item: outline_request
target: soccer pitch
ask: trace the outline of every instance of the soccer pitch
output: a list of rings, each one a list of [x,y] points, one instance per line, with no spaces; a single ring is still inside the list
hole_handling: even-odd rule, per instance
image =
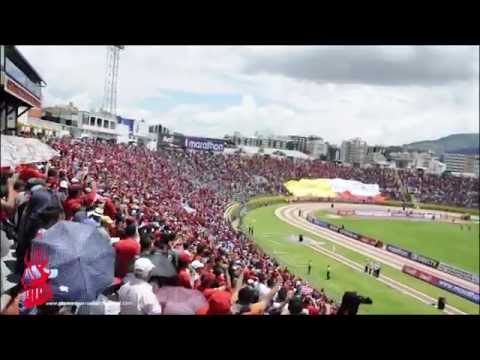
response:
[[[307,280],[318,289],[324,288],[326,293],[331,297],[339,301],[345,291],[356,291],[362,295],[371,297],[375,303],[371,305],[362,305],[358,314],[444,314],[432,305],[426,304],[391,287],[364,273],[352,269],[344,264],[311,249],[292,240],[302,233],[307,237],[318,242],[322,246],[329,250],[333,248],[333,243],[319,236],[304,232],[294,226],[288,224],[276,217],[275,210],[285,205],[274,205],[255,209],[246,214],[243,220],[243,227],[253,226],[255,231],[255,241],[263,250],[276,258],[282,266],[286,266],[297,275]],[[471,302],[405,274],[384,264],[382,268],[382,274],[435,298],[442,296],[446,297],[448,303],[469,314],[478,314],[480,308]],[[366,263],[368,257],[336,244],[335,252],[358,263]],[[330,264],[332,276],[331,280],[326,280],[326,268]],[[312,274],[307,276],[307,262],[312,261]]]

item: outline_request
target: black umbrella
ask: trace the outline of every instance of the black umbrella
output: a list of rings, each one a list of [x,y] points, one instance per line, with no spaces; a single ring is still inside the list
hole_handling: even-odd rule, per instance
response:
[[[158,252],[155,252],[145,256],[147,258],[151,260],[151,261],[156,267],[152,270],[151,277],[172,278],[177,276],[176,269],[168,257]]]
[[[53,300],[60,301],[94,301],[100,293],[113,283],[114,277],[114,264],[115,254],[108,237],[94,226],[67,221],[60,221],[40,236],[34,239],[32,243],[32,250],[42,251],[48,258],[47,268],[56,269],[58,273],[56,277],[49,279],[53,294]]]

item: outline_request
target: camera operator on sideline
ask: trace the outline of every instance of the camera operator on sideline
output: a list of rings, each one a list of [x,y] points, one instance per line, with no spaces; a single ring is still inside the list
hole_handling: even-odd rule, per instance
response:
[[[348,292],[348,291],[344,293],[340,307],[336,315],[356,315],[360,304],[371,304],[374,302],[368,297],[364,297],[359,295],[355,292]]]

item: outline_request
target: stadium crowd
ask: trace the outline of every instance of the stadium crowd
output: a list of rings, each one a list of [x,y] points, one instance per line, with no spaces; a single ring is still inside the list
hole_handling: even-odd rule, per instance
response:
[[[63,218],[97,226],[111,238],[121,238],[113,244],[116,252],[115,271],[116,280],[121,286],[118,292],[119,300],[124,296],[131,300],[131,291],[142,293],[141,300],[135,296],[136,302],[143,303],[134,309],[122,309],[122,313],[162,313],[146,282],[152,265],[145,262],[146,256],[156,252],[168,254],[178,275],[164,283],[157,283],[155,287],[170,286],[200,290],[208,301],[208,306],[198,310],[199,314],[243,313],[248,314],[335,314],[338,306],[322,292],[312,289],[305,280],[296,277],[259,249],[244,234],[235,232],[224,218],[224,209],[233,196],[246,189],[246,196],[273,191],[272,185],[254,178],[246,167],[249,163],[230,164],[220,157],[176,151],[152,152],[145,148],[92,141],[78,141],[65,138],[49,144],[61,153],[45,167],[29,165],[17,167],[16,176],[9,179],[9,195],[2,205],[2,218],[11,217],[19,224],[16,251],[17,263],[16,272],[20,274],[25,270],[23,259],[39,229],[47,229]],[[62,205],[57,212],[51,209],[40,216],[30,216],[34,211],[24,211],[28,215],[18,213],[23,204],[29,203],[43,211],[41,201],[49,202],[48,196],[36,196],[48,192],[56,194]]]
[[[154,152],[142,147],[88,140],[79,141],[68,138],[50,140],[50,145],[61,153],[45,166],[26,165],[17,167],[15,176],[8,179],[8,194],[2,202],[2,220],[10,219],[18,229],[16,250],[17,256],[16,272],[20,274],[25,271],[23,259],[39,229],[47,229],[61,219],[91,224],[98,227],[108,237],[118,241],[112,241],[116,256],[115,267],[116,287],[115,296],[136,305],[121,307],[121,314],[156,314],[167,313],[154,294],[163,287],[179,287],[198,290],[205,297],[206,305],[197,310],[196,314],[336,314],[339,306],[321,291],[314,290],[306,280],[297,277],[259,249],[247,235],[234,231],[224,217],[225,208],[233,200],[244,202],[252,196],[262,194],[286,194],[283,184],[286,180],[313,177],[354,179],[367,183],[378,183],[384,194],[393,199],[402,199],[396,174],[390,169],[363,169],[339,166],[321,161],[293,161],[283,158],[216,154],[169,149]],[[403,172],[399,176],[407,186],[415,188],[421,201],[467,206],[478,206],[478,179],[443,177]],[[156,253],[167,256],[176,269],[176,276],[166,281],[151,281],[151,272],[154,267],[148,256]],[[54,193],[61,205],[57,211],[49,209],[33,219],[31,211],[21,210],[33,206],[43,210],[41,204],[31,204],[36,201],[49,201],[47,196],[35,196],[36,191]]]

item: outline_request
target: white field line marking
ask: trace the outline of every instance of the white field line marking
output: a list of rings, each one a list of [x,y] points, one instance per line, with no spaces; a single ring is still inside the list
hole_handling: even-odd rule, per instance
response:
[[[408,286],[401,283],[395,280],[391,279],[388,279],[399,286],[405,287],[414,292],[416,292],[422,296],[428,297],[429,298],[433,300],[431,301],[437,301],[433,298],[429,297],[429,296],[418,291],[416,289],[410,288]],[[465,313],[460,311],[462,310],[459,310],[449,305],[447,305],[447,308],[451,309],[453,311],[458,311],[462,313],[462,314]],[[293,209],[295,210],[290,213],[293,214],[294,214],[297,209]],[[300,226],[303,226],[303,224],[300,224]],[[329,237],[327,233],[327,238]],[[288,214],[290,214],[289,212]],[[294,220],[293,218],[292,220]],[[307,224],[309,224],[308,222]],[[317,228],[316,230],[318,230]],[[331,240],[330,238],[329,240]],[[286,213],[286,210],[285,211]],[[287,221],[288,223],[288,220]]]
[[[431,298],[424,294],[419,292],[414,289],[411,289],[383,275],[380,275],[379,281],[387,285],[387,286],[403,293],[406,295],[413,297],[425,304],[430,305],[435,302],[435,298]],[[363,272],[362,268],[359,264],[354,262],[349,259],[344,257],[341,255],[333,253],[325,249],[323,249],[313,246],[308,246],[315,251],[319,252],[344,264],[359,272]],[[445,312],[448,314],[457,314],[457,312],[446,309]],[[461,312],[462,315],[466,313]]]
[[[376,248],[349,238],[345,236],[329,230],[320,228],[310,223],[302,218],[297,219],[295,213],[299,208],[286,206],[281,208],[277,209],[276,213],[282,214],[285,219],[288,219],[291,224],[300,225],[304,228],[312,230],[324,237],[328,236],[330,241],[334,242],[352,250],[359,252],[376,260],[389,265],[399,270],[406,264],[418,268],[425,272],[447,280],[473,291],[478,292],[479,286],[470,282],[458,278],[451,275],[426,266],[412,260],[394,254],[382,249]],[[302,208],[303,212],[308,213],[310,209]]]
[[[311,223],[306,222],[306,225],[296,220],[284,215],[291,209],[287,206],[277,209],[275,213],[277,217],[290,224],[294,226],[301,227],[310,232],[318,236],[320,232],[317,227],[313,228],[313,226],[307,226]],[[381,278],[386,279],[391,283],[397,283],[397,288],[400,287],[404,288],[406,293],[415,298],[420,298],[414,293],[418,294],[426,299],[430,299],[429,303],[437,301],[435,299],[408,286],[398,282],[394,280],[381,275]],[[362,253],[362,249],[354,249],[350,246],[348,244],[344,244],[338,241],[333,240],[331,234],[325,232],[325,235],[319,235],[325,237],[330,241],[338,243],[343,246],[351,250],[356,251]],[[465,314],[464,312],[449,305],[446,305],[446,308],[454,313]],[[296,210],[298,214],[298,208],[293,208],[291,212],[293,214]],[[319,248],[315,248],[319,251],[323,252],[328,250]],[[332,254],[331,258],[339,255],[327,251]],[[362,267],[357,264],[361,271]],[[379,261],[387,263],[386,261],[377,260]],[[373,255],[369,257],[375,258]]]

